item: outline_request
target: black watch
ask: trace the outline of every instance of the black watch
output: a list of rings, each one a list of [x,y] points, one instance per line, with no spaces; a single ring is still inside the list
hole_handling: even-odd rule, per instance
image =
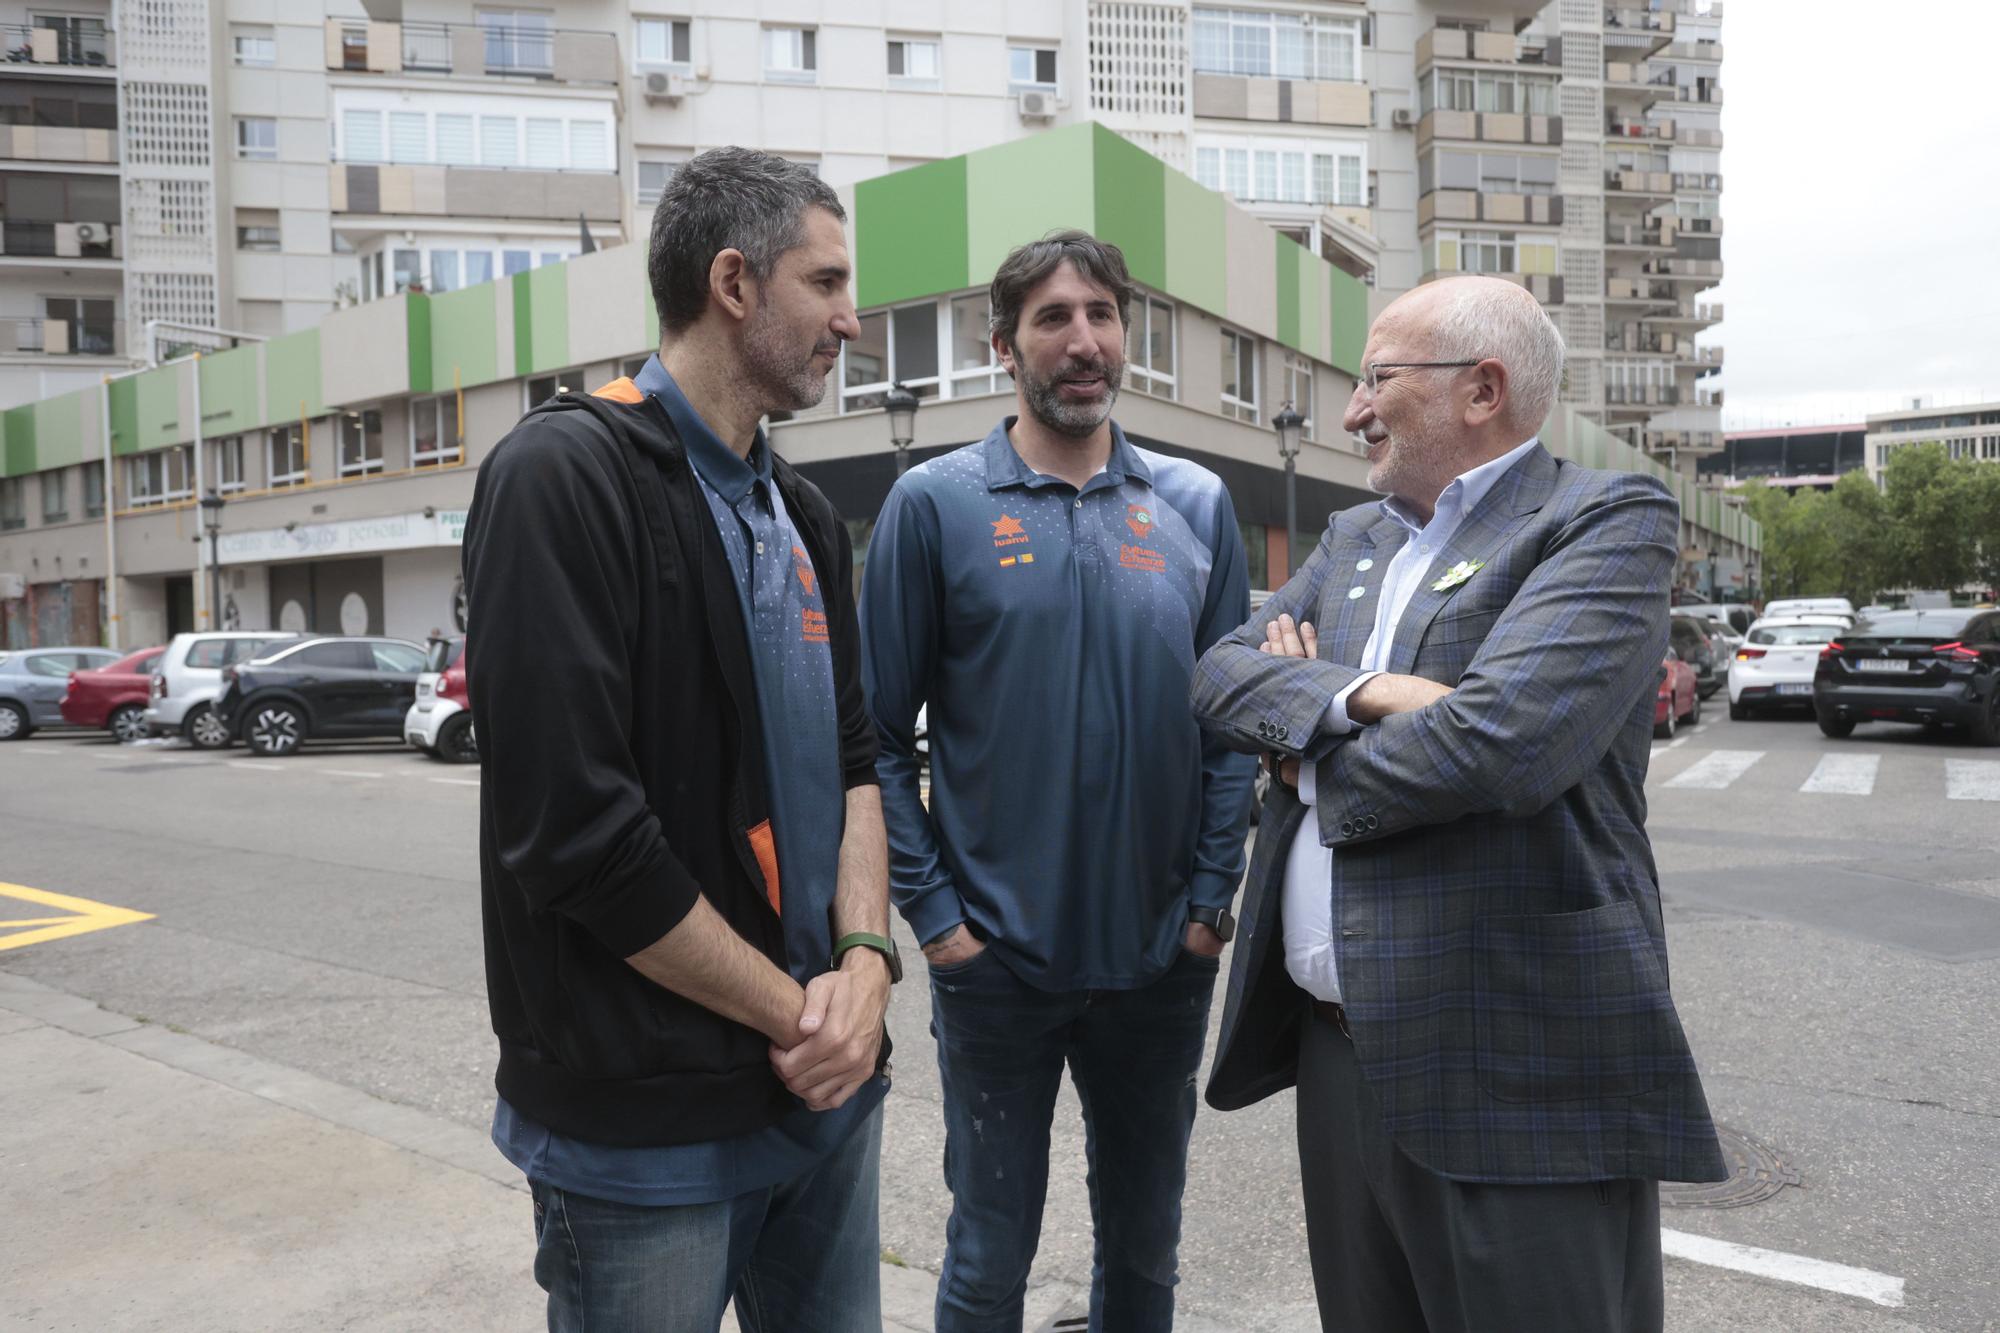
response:
[[[1205,925],[1212,929],[1221,940],[1226,943],[1234,937],[1236,920],[1226,908],[1213,908],[1191,907],[1188,912],[1188,921]]]

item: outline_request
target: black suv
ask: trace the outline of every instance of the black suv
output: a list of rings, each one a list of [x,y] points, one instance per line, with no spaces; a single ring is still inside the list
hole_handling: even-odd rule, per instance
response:
[[[2000,745],[2000,611],[1937,610],[1879,613],[1842,632],[1822,649],[1814,677],[1813,702],[1820,729],[1830,737],[1848,737],[1858,722],[1880,720],[1924,723],[1930,730],[1952,725],[1964,728],[1975,744]]]
[[[321,637],[286,644],[264,656],[226,669],[224,693],[214,706],[224,725],[258,756],[292,755],[306,739],[402,738],[405,717],[415,697],[418,675],[425,669],[425,649],[408,641],[387,638]]]

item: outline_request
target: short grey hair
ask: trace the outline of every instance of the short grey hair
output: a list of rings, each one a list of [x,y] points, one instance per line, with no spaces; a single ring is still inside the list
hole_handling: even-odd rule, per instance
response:
[[[1519,429],[1539,431],[1555,404],[1564,369],[1566,350],[1561,333],[1537,300],[1504,279],[1467,277],[1448,280],[1430,327],[1435,358],[1442,361],[1496,359],[1506,367],[1513,405],[1509,417]]]
[[[760,282],[768,280],[780,256],[803,242],[806,210],[817,206],[845,223],[846,215],[837,195],[809,167],[768,153],[732,146],[704,152],[676,170],[662,194],[651,223],[647,272],[663,332],[679,332],[696,322],[707,309],[710,269],[717,254],[726,249],[740,250],[751,275]]]

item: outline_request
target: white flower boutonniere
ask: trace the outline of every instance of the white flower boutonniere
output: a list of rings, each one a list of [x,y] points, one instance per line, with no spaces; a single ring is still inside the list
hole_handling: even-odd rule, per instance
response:
[[[1430,585],[1433,591],[1446,591],[1464,582],[1484,566],[1484,560],[1468,560],[1459,562],[1448,570],[1445,574]]]

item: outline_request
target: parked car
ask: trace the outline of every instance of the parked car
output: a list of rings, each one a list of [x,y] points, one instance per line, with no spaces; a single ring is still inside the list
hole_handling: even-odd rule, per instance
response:
[[[1820,649],[1851,624],[1844,616],[1820,615],[1761,619],[1752,625],[1736,652],[1728,682],[1731,720],[1746,720],[1759,708],[1780,707],[1810,709],[1813,698],[1813,681]]]
[[[1744,603],[1694,603],[1673,606],[1671,610],[1674,615],[1684,615],[1720,622],[1727,625],[1740,636],[1758,617],[1754,609]]]
[[[276,646],[268,654],[226,668],[224,689],[214,705],[217,718],[231,737],[239,737],[253,754],[267,758],[293,754],[308,739],[398,738],[404,736],[404,722],[427,660],[423,647],[405,640],[373,637],[319,637]]]
[[[1670,647],[1683,663],[1691,667],[1696,675],[1701,699],[1711,697],[1726,682],[1726,672],[1718,669],[1718,651],[1706,628],[1706,622],[1692,616],[1674,614],[1670,623]]]
[[[1669,648],[1663,659],[1655,710],[1654,735],[1661,739],[1672,738],[1679,724],[1696,725],[1700,719],[1701,695],[1696,672],[1690,664],[1680,658],[1675,649]]]
[[[1725,688],[1736,651],[1745,641],[1744,634],[1729,624],[1714,620],[1704,620],[1703,625],[1713,645],[1720,685]]]
[[[150,676],[164,652],[163,645],[137,651],[105,665],[71,672],[59,708],[65,722],[80,728],[109,730],[120,743],[129,743],[147,736],[145,710],[150,698]]]
[[[478,755],[469,706],[465,636],[430,639],[424,671],[417,677],[415,699],[406,714],[403,729],[406,742],[432,756],[453,763],[477,763]]]
[[[1924,723],[1931,730],[1960,726],[1977,745],[2000,745],[2000,611],[1946,609],[1884,613],[1859,622],[1821,650],[1813,683],[1813,704],[1820,729],[1829,737],[1847,737],[1859,722],[1880,720]]]
[[[113,664],[122,656],[114,650],[96,647],[54,646],[0,652],[0,741],[23,739],[39,728],[67,725],[60,705],[72,673]]]
[[[223,688],[222,672],[226,667],[250,659],[272,645],[297,639],[299,635],[275,631],[181,632],[170,641],[151,677],[151,701],[144,715],[151,735],[181,734],[199,749],[216,749],[228,745],[233,737],[216,718],[213,705]]]
[[[1856,618],[1852,603],[1846,597],[1816,597],[1806,598],[1781,599],[1767,602],[1761,618],[1768,620],[1786,617],[1811,616],[1842,616],[1851,624]]]

